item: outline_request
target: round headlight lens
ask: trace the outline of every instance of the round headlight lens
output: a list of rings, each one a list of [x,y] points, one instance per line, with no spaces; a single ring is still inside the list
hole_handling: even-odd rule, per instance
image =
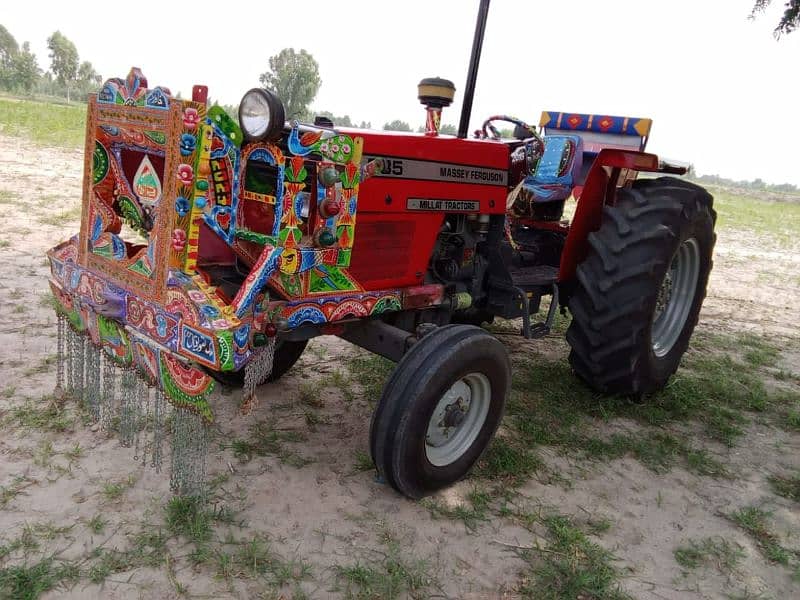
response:
[[[268,131],[271,119],[271,114],[270,107],[267,95],[260,90],[254,89],[246,93],[240,104],[240,123],[243,130],[248,137],[258,139],[263,137]]]

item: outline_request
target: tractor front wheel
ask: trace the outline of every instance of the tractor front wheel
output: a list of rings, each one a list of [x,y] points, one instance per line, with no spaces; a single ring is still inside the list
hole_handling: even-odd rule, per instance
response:
[[[573,319],[566,336],[572,350],[569,359],[574,371],[597,391],[640,397],[662,388],[677,368],[697,322],[712,264],[712,252],[715,241],[713,199],[703,188],[675,178],[637,180],[630,189],[619,190],[616,205],[605,208],[601,228],[590,235],[587,258],[578,266],[575,289],[568,303]]]
[[[374,415],[370,433],[371,453],[379,474],[395,489],[408,497],[417,499],[456,482],[467,474],[489,443],[502,417],[506,398],[510,385],[510,367],[507,351],[499,341],[480,328],[469,325],[449,325],[437,329],[425,336],[404,355],[386,385]]]

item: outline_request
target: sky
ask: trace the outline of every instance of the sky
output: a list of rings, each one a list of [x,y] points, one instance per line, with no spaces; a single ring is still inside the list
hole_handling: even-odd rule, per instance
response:
[[[665,157],[693,163],[699,174],[800,185],[798,162],[800,139],[800,31],[776,41],[771,34],[782,11],[783,0],[773,0],[773,6],[755,21],[748,19],[754,0],[492,0],[472,112],[471,131],[492,114],[509,114],[537,124],[542,110],[647,117],[654,119],[648,150]],[[398,118],[418,128],[426,116],[416,97],[416,85],[423,77],[438,76],[452,80],[457,87],[455,103],[444,111],[443,123],[458,124],[478,5],[477,0],[268,1],[93,1],[5,0],[0,11],[0,21],[20,43],[29,41],[42,69],[50,67],[46,39],[57,28],[75,43],[82,60],[89,60],[104,78],[125,76],[132,65],[141,67],[151,86],[163,85],[190,98],[192,84],[208,84],[211,99],[234,105],[268,67],[268,58],[285,47],[304,48],[318,60],[322,84],[312,108],[371,122],[375,128]]]

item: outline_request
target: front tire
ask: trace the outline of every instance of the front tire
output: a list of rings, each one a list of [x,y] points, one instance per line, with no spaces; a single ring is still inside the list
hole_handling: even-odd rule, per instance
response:
[[[589,249],[586,259],[578,266],[574,292],[568,304],[573,318],[566,337],[571,349],[569,360],[575,372],[597,391],[640,397],[662,388],[677,369],[697,322],[712,265],[715,219],[712,196],[700,186],[674,178],[637,180],[631,189],[619,189],[616,205],[604,208],[603,221],[599,230],[589,235]]]
[[[420,340],[402,358],[386,385],[374,415],[370,433],[371,453],[379,474],[397,491],[413,499],[420,498],[452,484],[466,475],[488,445],[501,420],[510,383],[510,366],[506,349],[497,339],[478,327],[467,325],[449,325],[437,329]]]

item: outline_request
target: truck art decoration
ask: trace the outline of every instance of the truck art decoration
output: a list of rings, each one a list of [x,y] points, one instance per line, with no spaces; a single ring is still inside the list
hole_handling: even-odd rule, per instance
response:
[[[217,106],[208,106],[205,86],[195,86],[191,100],[176,99],[167,88],[151,87],[136,67],[123,79],[112,79],[88,99],[81,233],[50,250],[51,287],[58,304],[58,392],[80,399],[103,428],[115,431],[140,461],[161,468],[164,444],[170,440],[172,485],[179,494],[202,491],[214,382],[242,387],[242,411],[254,409],[256,386],[279,379],[298,360],[310,337],[332,334],[398,362],[377,406],[370,430],[370,452],[381,477],[400,492],[415,499],[463,478],[489,443],[500,421],[510,384],[510,363],[504,346],[477,325],[497,317],[522,319],[522,334],[529,338],[547,335],[559,306],[573,315],[567,334],[572,368],[587,384],[600,391],[641,397],[661,388],[676,369],[698,319],[711,265],[715,216],[708,192],[675,177],[636,179],[639,172],[683,174],[684,170],[643,151],[652,125],[649,119],[543,112],[539,130],[508,116],[490,117],[471,139],[467,134],[488,4],[481,2],[458,136],[439,135],[440,112],[453,101],[455,86],[445,79],[423,79],[417,91],[427,113],[425,134],[360,130],[285,121],[281,100],[265,89],[251,89],[241,100],[238,124]],[[545,295],[551,300],[544,322],[530,323]],[[515,137],[501,140],[495,122],[512,123]],[[571,223],[563,219],[565,201],[572,196],[578,201]]]

